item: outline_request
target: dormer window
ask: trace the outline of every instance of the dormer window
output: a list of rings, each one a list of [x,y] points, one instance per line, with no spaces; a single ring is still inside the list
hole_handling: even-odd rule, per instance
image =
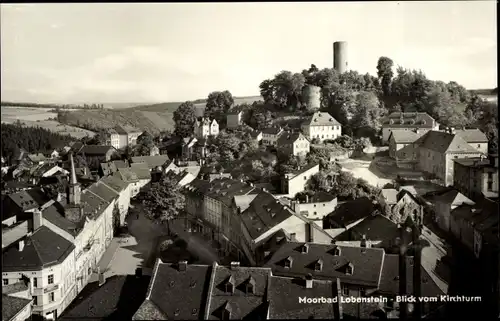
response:
[[[338,247],[337,246],[334,250],[334,255],[336,256],[340,256],[341,254],[341,249]]]
[[[318,259],[315,263],[314,269],[316,270],[314,271],[322,271],[323,264],[323,260],[322,259]]]
[[[308,246],[308,244],[304,244],[301,248],[301,253],[308,253],[309,244]]]
[[[251,275],[250,277],[247,281],[245,285],[245,289],[247,294],[255,294],[254,289],[255,291],[255,280]]]
[[[287,268],[291,268],[293,262],[293,258],[291,257],[287,257],[284,262],[284,267]]]
[[[226,302],[223,307],[222,311],[221,312],[221,320],[230,320],[231,318],[231,309],[228,302]]]
[[[234,293],[234,278],[231,276],[226,282],[224,286],[225,286],[225,292],[228,293]]]
[[[352,263],[349,263],[346,267],[346,275],[353,275],[354,267]]]

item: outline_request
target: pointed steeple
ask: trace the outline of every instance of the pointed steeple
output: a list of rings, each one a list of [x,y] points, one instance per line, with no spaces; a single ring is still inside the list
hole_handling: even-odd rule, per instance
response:
[[[80,204],[81,196],[81,189],[80,185],[77,181],[75,167],[73,157],[73,153],[70,153],[69,158],[70,156],[71,172],[71,176],[69,188],[68,199],[68,203],[71,205],[78,205]]]

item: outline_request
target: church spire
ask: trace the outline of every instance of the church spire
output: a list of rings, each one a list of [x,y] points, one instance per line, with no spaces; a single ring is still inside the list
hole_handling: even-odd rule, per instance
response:
[[[75,166],[74,164],[73,153],[70,153],[69,158],[70,156],[71,175],[71,179],[70,183],[71,185],[75,185],[78,184],[76,176]]]
[[[80,204],[81,194],[81,189],[80,185],[77,181],[76,175],[75,166],[73,158],[73,153],[70,153],[69,158],[70,156],[71,172],[71,176],[69,188],[68,199],[69,204],[74,205],[78,205]]]

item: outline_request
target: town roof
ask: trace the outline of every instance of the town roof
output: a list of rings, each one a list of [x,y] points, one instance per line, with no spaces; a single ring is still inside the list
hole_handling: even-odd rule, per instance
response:
[[[211,267],[207,265],[200,265],[186,264],[186,269],[181,271],[178,264],[163,263],[159,258],[155,265],[151,283],[148,290],[147,299],[157,306],[162,313],[167,316],[167,319],[198,319],[203,316],[205,308],[205,303],[209,289],[210,276],[212,271]]]
[[[309,203],[324,203],[333,201],[333,200],[337,198],[332,194],[323,191],[319,191],[315,193],[310,197],[309,198]]]
[[[316,167],[318,167],[318,172],[319,170],[319,164],[308,164],[307,166],[301,167],[298,169],[286,174],[290,175],[291,173],[291,177],[289,175],[288,179],[289,180],[290,180],[312,169]]]
[[[198,177],[199,174],[201,170],[201,166],[197,165],[190,165],[190,164],[187,166],[177,166],[177,171],[182,172],[182,171],[186,171],[193,175],[194,177]]]
[[[25,243],[23,251],[19,251],[17,244],[10,246],[3,251],[2,256],[2,269],[4,272],[40,270],[61,262],[74,250],[75,246],[70,242],[52,231],[47,226],[43,226],[34,231],[31,236],[27,236],[24,241]]]
[[[280,127],[269,127],[262,130],[263,135],[264,134],[275,135],[277,135],[283,131],[284,130]]]
[[[83,190],[81,193],[81,207],[83,207],[84,215],[90,218],[94,219],[102,214],[104,210],[110,203],[104,200],[92,193],[87,190]]]
[[[135,163],[135,165],[133,164],[132,163],[130,168],[125,168],[122,170],[128,170],[136,175],[138,179],[150,179],[151,177],[151,172],[146,163]]]
[[[307,139],[302,133],[298,132],[292,132],[286,131],[288,132],[283,132],[278,139],[278,143],[277,141],[278,146],[281,146],[293,144],[299,139],[308,141]]]
[[[379,292],[383,294],[399,294],[399,255],[393,254],[386,254],[384,260],[382,273],[379,288]],[[433,297],[444,294],[425,269],[420,265],[421,273],[421,295],[425,297]],[[413,284],[414,257],[407,257],[407,262],[406,266],[407,270],[407,277],[406,284],[407,293],[414,293]]]
[[[311,116],[304,122],[305,125],[316,126],[337,126],[341,125],[335,118],[328,113],[326,112],[318,112],[320,111],[316,112]]]
[[[432,200],[436,202],[441,202],[445,204],[447,204],[451,206],[457,206],[463,203],[472,205],[476,203],[474,202],[464,195],[457,190],[455,189],[450,189],[441,194],[436,195],[430,198]]]
[[[101,179],[101,183],[102,182],[105,184],[118,192],[120,192],[124,190],[128,187],[128,184],[122,180],[117,176],[111,175],[113,176],[108,176]]]
[[[240,267],[233,269],[224,266],[220,266],[215,263],[211,282],[206,317],[210,320],[217,319],[221,319],[220,310],[225,308],[231,311],[230,319],[245,319],[257,314],[253,320],[260,319],[256,316],[259,315],[260,309],[265,303],[269,278],[271,274],[270,268],[252,267]],[[233,286],[233,293],[226,292],[225,284],[231,282]],[[246,293],[246,286],[249,282],[253,287],[253,293]]]
[[[86,188],[88,189],[86,190],[96,195],[107,202],[110,203],[116,198],[119,196],[119,193],[115,191],[101,182],[99,181]]]
[[[19,191],[15,193],[8,194],[7,197],[11,199],[23,212],[39,207],[49,201],[49,199],[40,187],[35,187],[30,189]],[[9,211],[14,209],[2,208],[5,210]]]
[[[417,201],[415,197],[416,193],[413,193],[414,188],[411,186],[404,187],[406,188],[401,187],[399,191],[396,189],[392,188],[382,189],[381,192],[384,198],[386,203],[389,205],[393,205],[400,201],[401,199],[404,195],[409,195],[416,203]]]
[[[245,195],[249,193],[255,189],[248,184],[240,181],[227,178],[222,178],[220,179],[216,179],[210,182],[208,189],[205,193],[205,196],[214,199],[218,200],[225,204],[226,206],[230,207],[232,202],[233,197],[237,195]]]
[[[2,321],[8,321],[15,320],[16,315],[20,313],[26,306],[32,302],[32,300],[13,296],[2,294]]]
[[[41,162],[46,160],[47,159],[44,154],[40,153],[36,154],[29,154],[28,157],[32,162]]]
[[[382,121],[382,127],[391,128],[433,128],[435,125],[435,120],[431,116],[426,113],[410,112],[394,112],[386,116]],[[404,121],[401,123],[401,115]]]
[[[487,143],[488,141],[487,137],[486,136],[481,130],[477,129],[464,129],[460,130],[455,130],[455,134],[460,136],[462,139],[468,143]]]
[[[113,146],[99,145],[86,145],[81,149],[81,153],[92,156],[93,155],[105,155],[110,151],[116,151],[116,150]]]
[[[275,226],[294,215],[291,209],[284,205],[270,193],[261,191],[254,199],[246,210],[242,212],[240,217],[252,239],[256,239],[268,231]]]
[[[293,277],[311,274],[313,278],[322,279],[333,279],[338,278],[343,282],[374,287],[378,286],[384,257],[384,250],[376,248],[363,248],[344,246],[309,243],[287,242],[279,248],[265,265],[267,267],[271,267],[274,275],[289,276]],[[316,270],[314,265],[319,258],[323,262],[321,270]],[[353,268],[352,275],[346,273],[346,269],[350,263]],[[290,260],[290,267],[285,267],[285,260]],[[307,249],[305,254],[302,250],[305,245]],[[340,249],[340,253],[336,253],[336,249]]]
[[[340,226],[347,226],[351,224],[369,216],[375,211],[376,207],[372,200],[366,197],[362,197],[354,200],[338,203],[336,209],[331,213],[327,217],[330,222],[333,222]]]
[[[421,132],[417,133],[413,131],[401,129],[402,130],[392,130],[390,136],[392,136],[396,144],[405,143],[412,143],[415,141],[425,133]]]
[[[67,219],[65,216],[64,208],[58,203],[55,203],[50,206],[44,209],[43,209],[42,213],[43,219],[47,221],[73,236],[77,236],[82,229],[82,225],[77,224]]]
[[[235,195],[233,199],[235,204],[240,210],[242,212],[246,210],[250,205],[253,200],[255,199],[258,194],[256,193],[252,193],[254,194],[239,195]]]
[[[116,171],[117,170],[114,166],[114,164],[110,163],[101,163],[100,165],[103,175],[106,176],[110,175]]]
[[[480,168],[487,167],[494,167],[494,164],[491,164],[490,160],[488,158],[480,157],[473,157],[469,158],[464,158],[454,159],[455,162],[463,166],[468,167]]]
[[[2,294],[9,295],[9,294],[13,294],[29,290],[29,282],[26,280],[20,280],[20,281],[6,285],[2,285]]]
[[[156,155],[154,156],[144,156],[132,157],[132,163],[146,163],[149,169],[153,169],[159,166],[163,166],[164,165],[169,161],[169,157],[166,155]]]
[[[306,288],[304,279],[289,278],[276,276],[271,276],[270,281],[268,301],[270,301],[269,314],[269,319],[329,319],[331,320],[336,319],[335,305],[318,302],[310,304],[298,304],[298,298],[304,297],[311,298],[316,297],[333,298],[337,296],[336,283],[329,280],[313,280],[312,288]]]
[[[114,128],[114,129],[118,134],[125,135],[135,133],[142,133],[142,131],[138,129],[131,126],[123,125],[119,125]]]
[[[438,131],[428,131],[415,142],[420,146],[439,153],[462,152],[477,153],[481,153],[474,148],[465,141],[458,135],[451,134],[446,132]]]
[[[117,172],[113,174],[120,178],[122,180],[128,183],[133,182],[137,182],[139,179],[136,173],[131,170],[131,168],[119,168]]]

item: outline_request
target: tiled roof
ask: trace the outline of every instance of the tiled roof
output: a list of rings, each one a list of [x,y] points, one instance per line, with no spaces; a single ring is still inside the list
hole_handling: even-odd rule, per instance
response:
[[[301,139],[308,141],[302,133],[298,132],[283,132],[278,139],[278,143],[277,141],[278,146],[283,146],[293,144],[298,140]]]
[[[129,167],[127,162],[123,160],[116,160],[109,162],[114,165],[117,169],[120,168],[127,168]]]
[[[332,116],[329,113],[325,112],[315,112],[304,124],[312,126],[340,126],[341,124]]]
[[[139,179],[136,173],[131,170],[131,168],[120,168],[114,175],[118,176],[119,178],[128,183],[131,182],[137,182]]]
[[[102,145],[86,145],[81,149],[81,153],[92,156],[94,155],[101,156],[105,155],[111,150],[117,151],[114,147],[110,146]]]
[[[12,283],[7,285],[3,285],[2,288],[2,294],[7,294],[5,295],[17,293],[29,290],[28,282],[22,280],[15,283]]]
[[[114,165],[110,163],[101,163],[100,165],[103,175],[106,176],[110,175],[116,171],[116,168],[114,168]]]
[[[105,201],[99,197],[92,193],[84,189],[81,193],[81,207],[83,207],[84,215],[90,218],[94,219],[103,213],[104,209],[109,205],[109,202]]]
[[[399,293],[399,255],[391,254],[386,254],[384,260],[382,274],[379,287],[379,292],[383,294],[395,295]],[[424,268],[420,265],[421,271],[421,295],[425,297],[433,297],[444,294]],[[407,270],[406,275],[407,293],[413,293],[413,270],[414,268],[413,263],[414,257],[407,257],[407,265],[406,263]]]
[[[301,168],[287,174],[292,174],[292,176],[288,178],[290,179],[294,179],[293,178],[302,174],[315,167],[318,167],[318,172],[319,170],[319,164],[309,164],[309,165],[302,167]]]
[[[99,286],[98,282],[89,283],[78,295],[76,299],[67,307],[58,320],[90,320],[94,321],[101,320],[131,320],[135,312],[139,309],[140,305],[145,299],[147,288],[150,281],[151,277],[147,276],[137,277],[133,275],[115,276],[108,277],[103,285]]]
[[[309,243],[287,242],[279,248],[265,265],[267,267],[271,267],[274,275],[288,276],[293,277],[304,276],[310,273],[314,278],[331,280],[338,278],[343,282],[374,287],[378,286],[384,255],[384,250],[375,248],[365,248]],[[320,258],[322,261],[322,267],[319,271],[315,269],[315,264]],[[353,266],[352,274],[346,274],[349,263]],[[287,260],[291,262],[290,267],[284,266]],[[302,253],[305,245],[307,248],[307,253]],[[336,255],[336,249],[340,249],[340,255]]]
[[[279,127],[270,127],[262,130],[263,135],[264,134],[277,135],[283,131],[283,129]]]
[[[298,304],[298,297],[317,298],[321,297],[328,298],[333,298],[337,296],[336,285],[333,281],[327,280],[313,280],[313,284],[312,288],[306,288],[305,284],[305,280],[273,276],[270,279],[269,293],[268,300],[270,301],[269,314],[269,319],[328,319],[332,320],[336,318],[335,309],[335,305],[322,303],[321,302],[309,304]]]
[[[347,201],[342,203],[339,203],[334,211],[328,215],[328,220],[335,223],[340,226],[347,226],[359,220],[367,217],[371,215],[376,208],[374,203],[370,199],[366,197],[362,197],[351,201]]]
[[[444,132],[438,131],[429,131],[414,142],[420,146],[439,153],[456,152],[473,152],[480,153],[471,146],[459,136]]]
[[[26,237],[24,249],[21,253],[16,245],[11,246],[4,250],[2,254],[3,264],[2,268],[4,272],[29,270],[38,270],[56,264],[60,263],[73,251],[75,247],[72,243],[55,233],[45,226],[38,228],[31,236]]]
[[[434,127],[434,120],[431,116],[426,113],[408,113],[394,112],[389,115],[383,119],[383,127],[392,128],[430,128]],[[403,123],[401,123],[401,113],[403,117]]]
[[[134,167],[132,163],[130,168],[122,168],[118,170],[128,170],[133,173],[135,174],[138,179],[150,179],[151,177],[151,172],[150,170],[145,163],[136,163]]]
[[[98,181],[87,188],[87,191],[91,192],[96,195],[103,199],[107,202],[110,203],[116,198],[120,195],[119,194],[104,184],[99,181]]]
[[[417,133],[416,132],[408,130],[394,130],[390,133],[396,143],[412,143],[415,141],[425,133],[421,132]]]
[[[234,196],[234,201],[235,205],[239,208],[241,212],[245,211],[250,205],[251,203],[255,198],[258,194],[256,193],[254,194],[238,195]]]
[[[144,156],[132,157],[132,163],[145,163],[147,164],[149,169],[153,169],[159,166],[162,166],[169,161],[169,159],[167,155],[157,155],[155,156]]]
[[[199,174],[201,170],[201,166],[197,165],[193,165],[191,166],[178,166],[178,171],[184,171],[184,170],[188,172],[194,176],[194,177],[198,177]]]
[[[382,189],[382,191],[381,192],[384,198],[386,203],[389,205],[393,205],[397,203],[404,195],[408,194],[416,203],[417,201],[415,198],[416,192],[412,193],[414,189],[414,188],[410,186],[405,187],[405,188],[401,187],[399,191],[393,188]]]
[[[487,143],[488,141],[487,137],[486,136],[481,130],[477,129],[465,129],[461,130],[455,130],[455,134],[461,137],[462,139],[468,143]]]
[[[254,199],[246,210],[242,212],[240,217],[253,240],[257,238],[278,224],[284,221],[294,215],[290,208],[285,206],[271,194],[267,192],[260,192]]]
[[[210,294],[206,317],[210,320],[217,319],[221,319],[221,313],[224,308],[230,311],[230,319],[238,319],[249,318],[258,312],[265,302],[268,283],[271,271],[269,268],[251,267],[240,267],[233,269],[223,266],[215,265],[215,270],[212,276],[212,280],[210,283]],[[228,292],[231,288],[226,288],[226,283],[232,283],[232,292]],[[248,288],[246,284],[251,284]],[[247,294],[247,290],[252,292]],[[253,320],[257,319],[257,314]]]
[[[463,166],[470,167],[480,168],[485,167],[493,167],[494,165],[495,164],[491,164],[490,160],[487,158],[475,157],[471,157],[473,158],[468,158],[454,159],[455,162],[458,163]]]
[[[309,203],[323,203],[330,202],[336,198],[334,195],[323,191],[317,191],[313,196],[309,197]]]
[[[211,267],[207,265],[200,265],[186,264],[186,271],[180,271],[177,264],[164,263],[158,260],[155,267],[147,298],[158,307],[160,311],[170,319],[182,319],[187,320],[200,319],[203,315],[205,308],[206,299],[208,294],[211,270]]]
[[[437,195],[431,198],[433,201],[442,203],[447,204],[450,206],[454,205],[457,206],[464,203],[469,204],[475,204],[474,202],[464,195],[457,190],[455,189],[452,189],[448,190],[444,193]]]
[[[54,202],[54,204],[46,208],[42,211],[43,219],[49,222],[70,234],[74,236],[78,235],[82,228],[82,226],[71,221],[65,218],[64,213],[64,208],[62,208],[60,204]]]
[[[28,157],[32,162],[38,162],[45,161],[46,159],[45,155],[41,154],[43,153],[40,153],[36,154],[29,154]]]
[[[2,294],[2,321],[9,321],[13,320],[15,316],[23,310],[26,306],[32,302],[32,300]]]
[[[237,195],[245,195],[249,193],[255,189],[248,184],[240,181],[227,178],[222,178],[211,181],[208,189],[204,195],[213,199],[219,200],[227,206],[230,207],[232,202],[233,197]]]
[[[168,320],[168,316],[163,312],[161,310],[157,305],[147,298],[141,305],[137,311],[133,316],[132,320]]]
[[[120,192],[124,190],[128,187],[128,184],[122,180],[117,176],[111,175],[113,176],[108,176],[101,179],[101,182],[105,184],[118,192]]]

